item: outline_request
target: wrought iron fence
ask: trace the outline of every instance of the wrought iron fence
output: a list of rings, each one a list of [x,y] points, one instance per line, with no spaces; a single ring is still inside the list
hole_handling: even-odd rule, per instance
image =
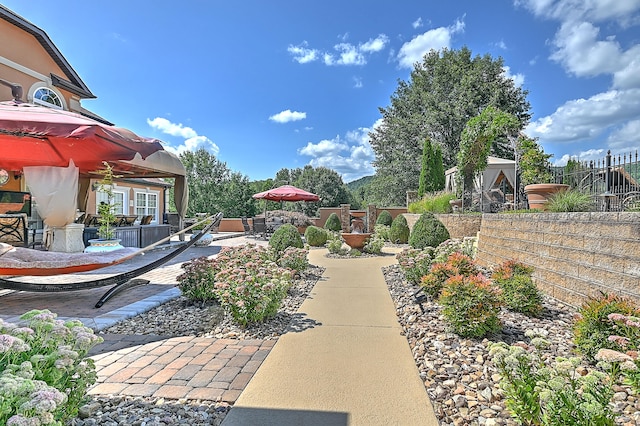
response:
[[[566,166],[551,168],[556,183],[569,184],[571,189],[575,189],[592,196],[597,210],[604,211],[626,211],[631,210],[640,211],[640,169],[639,154],[637,150],[635,152],[613,155],[608,151],[606,156],[600,160],[582,161],[570,160]]]

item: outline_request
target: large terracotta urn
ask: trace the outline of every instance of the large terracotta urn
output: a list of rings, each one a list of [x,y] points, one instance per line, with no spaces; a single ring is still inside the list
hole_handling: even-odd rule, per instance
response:
[[[531,184],[524,187],[525,194],[527,195],[528,204],[530,209],[534,209],[546,211],[546,205],[550,196],[558,192],[564,191],[568,189],[570,185],[562,184],[557,184]]]

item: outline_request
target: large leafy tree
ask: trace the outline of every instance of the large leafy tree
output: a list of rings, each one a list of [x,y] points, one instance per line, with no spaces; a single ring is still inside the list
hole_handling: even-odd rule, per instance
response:
[[[238,217],[243,215],[252,216],[255,210],[255,203],[251,197],[251,187],[247,178],[238,173],[233,173],[224,162],[219,161],[214,155],[204,149],[199,149],[195,152],[189,151],[180,154],[180,159],[186,169],[189,188],[189,202],[187,215],[192,216],[198,212],[214,213],[222,211],[225,217]]]
[[[370,141],[377,158],[374,162],[377,177],[369,189],[369,200],[390,205],[403,205],[406,191],[418,189],[421,166],[421,156],[424,139],[429,138],[433,144],[441,147],[444,166],[449,167],[455,165],[462,132],[467,122],[489,105],[515,116],[523,128],[530,118],[530,106],[526,98],[527,92],[514,84],[513,80],[505,76],[503,59],[488,55],[472,57],[471,51],[465,47],[459,50],[432,51],[425,55],[422,62],[415,65],[408,81],[400,81],[388,107],[380,109],[383,123],[371,132]],[[496,156],[513,159],[513,152],[507,143],[496,143],[491,149]]]

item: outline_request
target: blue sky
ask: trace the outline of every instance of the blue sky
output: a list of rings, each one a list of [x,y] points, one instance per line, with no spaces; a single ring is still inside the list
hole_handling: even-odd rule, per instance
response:
[[[640,0],[571,0],[411,1],[353,0],[310,2],[274,0],[223,1],[112,0],[108,2],[57,0],[54,7],[50,0],[0,0],[4,5],[44,29],[98,99],[83,101],[83,106],[121,126],[164,141],[166,149],[178,152],[204,147],[231,168],[254,180],[274,177],[277,170],[312,165],[333,168],[348,182],[375,172],[371,165],[375,156],[368,143],[368,133],[380,119],[379,107],[387,107],[399,79],[407,80],[413,64],[431,49],[470,47],[474,55],[488,54],[505,58],[505,72],[528,92],[534,118],[524,133],[537,138],[556,163],[564,164],[569,156],[583,160],[603,158],[609,148],[614,153],[628,152],[640,147]]]

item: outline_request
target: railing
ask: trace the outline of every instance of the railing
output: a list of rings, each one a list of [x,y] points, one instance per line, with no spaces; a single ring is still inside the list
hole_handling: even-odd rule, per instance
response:
[[[625,211],[629,210],[640,211],[640,167],[639,154],[636,149],[635,153],[631,152],[623,154],[613,155],[608,151],[606,157],[595,161],[583,161],[570,160],[565,167],[553,167],[551,171],[555,178],[555,182],[567,184],[573,189],[592,195],[597,209],[603,211]]]

